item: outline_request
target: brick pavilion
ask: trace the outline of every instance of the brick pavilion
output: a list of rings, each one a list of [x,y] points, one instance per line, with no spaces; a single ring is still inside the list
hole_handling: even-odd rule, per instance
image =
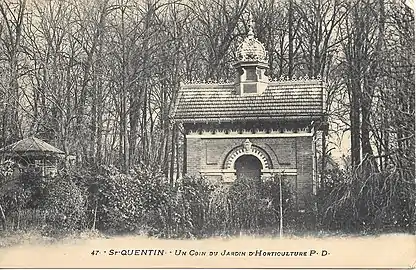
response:
[[[324,83],[319,79],[302,78],[295,80],[270,81],[266,74],[268,63],[267,53],[262,43],[255,38],[252,25],[250,25],[248,34],[237,50],[238,60],[234,65],[236,72],[235,82],[229,83],[189,83],[181,85],[174,111],[175,122],[183,127],[185,135],[184,144],[184,173],[191,175],[201,174],[212,180],[231,183],[241,177],[248,177],[261,180],[272,176],[277,173],[284,176],[291,186],[296,196],[299,210],[305,209],[307,198],[316,192],[317,166],[316,142],[320,133],[319,128],[324,121],[323,102]]]

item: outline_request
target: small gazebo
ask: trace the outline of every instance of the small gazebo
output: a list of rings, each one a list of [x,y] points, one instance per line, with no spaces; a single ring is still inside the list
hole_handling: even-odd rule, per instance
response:
[[[43,176],[50,175],[55,175],[57,171],[57,166],[59,161],[65,158],[65,152],[33,136],[26,138],[0,149],[0,155],[3,162],[6,160],[12,160],[18,164],[21,168],[32,169],[36,171],[40,171]]]

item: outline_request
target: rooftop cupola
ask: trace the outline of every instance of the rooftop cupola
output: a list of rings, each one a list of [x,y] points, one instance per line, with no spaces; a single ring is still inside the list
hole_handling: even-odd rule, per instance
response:
[[[248,34],[238,47],[237,52],[238,61],[234,65],[236,69],[236,93],[240,95],[251,95],[262,94],[267,87],[268,81],[268,77],[264,74],[268,66],[268,56],[264,46],[254,35],[254,22],[250,13],[248,25]]]

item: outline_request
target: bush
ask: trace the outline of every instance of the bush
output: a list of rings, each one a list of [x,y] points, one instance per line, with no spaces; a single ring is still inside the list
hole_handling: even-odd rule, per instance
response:
[[[229,198],[229,190],[230,186],[226,185],[218,185],[212,187],[212,192],[209,193],[208,202],[208,207],[206,215],[205,224],[204,230],[206,235],[210,235],[223,234],[227,233],[231,227],[231,206]]]
[[[186,176],[174,186],[174,195],[171,202],[173,213],[173,217],[171,220],[172,224],[175,224],[174,232],[174,236],[179,237],[199,237],[203,235],[206,226],[205,224],[208,220],[209,197],[214,188],[204,177],[192,177]]]
[[[169,215],[170,201],[172,191],[170,186],[165,178],[160,174],[144,170],[136,170],[129,175],[123,174],[113,168],[108,168],[105,174],[97,176],[96,180],[97,190],[96,194],[98,203],[97,218],[97,228],[111,233],[146,232],[151,234],[164,233],[165,228],[170,225],[167,219]]]
[[[3,179],[3,183],[1,183],[0,200],[4,208],[5,212],[14,212],[19,211],[23,209],[34,208],[38,207],[44,198],[45,192],[45,180],[40,173],[35,172],[31,171],[23,171],[19,176],[15,177],[10,176]]]
[[[227,234],[239,232],[243,230],[260,231],[265,228],[277,228],[279,223],[279,182],[276,178],[262,182],[245,179],[238,180],[230,186],[210,184],[205,178],[185,176],[184,178],[172,185],[160,174],[144,170],[137,170],[130,175],[124,175],[115,170],[109,170],[107,174],[99,177],[98,208],[98,228],[103,231],[115,233],[144,232],[152,236],[169,238],[171,237],[180,238],[201,237],[216,234]],[[290,215],[293,204],[293,197],[287,184],[283,181],[283,194],[285,217]]]
[[[172,186],[168,182],[166,178],[161,174],[148,174],[142,171],[135,175],[141,184],[138,195],[139,197],[139,204],[142,210],[142,227],[146,228],[148,234],[154,236],[167,237],[171,234],[172,228],[174,225],[171,220],[173,216],[173,211],[174,205],[172,201],[174,194]]]
[[[279,178],[275,177],[260,181],[245,178],[237,180],[229,186],[223,185],[216,186],[210,194],[209,199],[209,204],[206,225],[207,234],[218,234],[222,235],[227,234],[237,234],[243,231],[256,232],[277,231],[280,221],[280,185]],[[282,179],[282,186],[283,214],[284,220],[290,219],[294,208],[294,204],[293,195],[290,187],[287,182]]]
[[[232,231],[237,232],[243,230],[264,232],[266,230],[275,230],[279,227],[280,221],[280,185],[279,176],[278,176],[261,181],[256,181],[252,179],[240,179],[233,183],[230,188],[229,197],[231,208],[231,227]],[[282,205],[284,220],[290,218],[294,204],[293,196],[290,188],[287,182],[282,179],[282,195],[283,207]]]
[[[45,194],[39,208],[45,212],[45,222],[46,226],[43,231],[48,234],[59,234],[71,232],[85,228],[85,198],[81,190],[72,180],[70,176],[66,175],[59,175],[56,177],[46,179],[45,189]]]
[[[141,227],[143,223],[142,218],[142,211],[140,203],[140,183],[130,176],[122,174],[113,173],[108,175],[97,177],[98,187],[98,205],[97,214],[98,218],[97,223],[97,228],[101,230],[108,231],[126,232],[135,231]]]
[[[81,191],[73,182],[67,174],[60,172],[57,177],[43,177],[41,173],[27,168],[14,178],[11,174],[1,176],[0,202],[5,213],[7,229],[22,230],[29,230],[43,227],[45,233],[50,233],[70,231],[80,228],[85,220],[84,216],[85,212],[85,201]]]
[[[334,230],[341,230],[345,232],[373,232],[391,230],[407,230],[411,231],[413,211],[412,208],[412,201],[414,204],[414,190],[411,184],[402,180],[396,171],[389,172],[385,171],[381,172],[367,167],[364,173],[360,167],[354,171],[338,169],[326,172],[326,177],[318,194],[319,217],[320,225],[323,229]]]

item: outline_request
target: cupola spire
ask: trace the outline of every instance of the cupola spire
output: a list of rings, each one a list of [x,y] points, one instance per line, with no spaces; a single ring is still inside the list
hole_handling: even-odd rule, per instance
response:
[[[247,36],[250,38],[254,38],[254,20],[251,12],[249,13],[248,28],[248,32]]]

